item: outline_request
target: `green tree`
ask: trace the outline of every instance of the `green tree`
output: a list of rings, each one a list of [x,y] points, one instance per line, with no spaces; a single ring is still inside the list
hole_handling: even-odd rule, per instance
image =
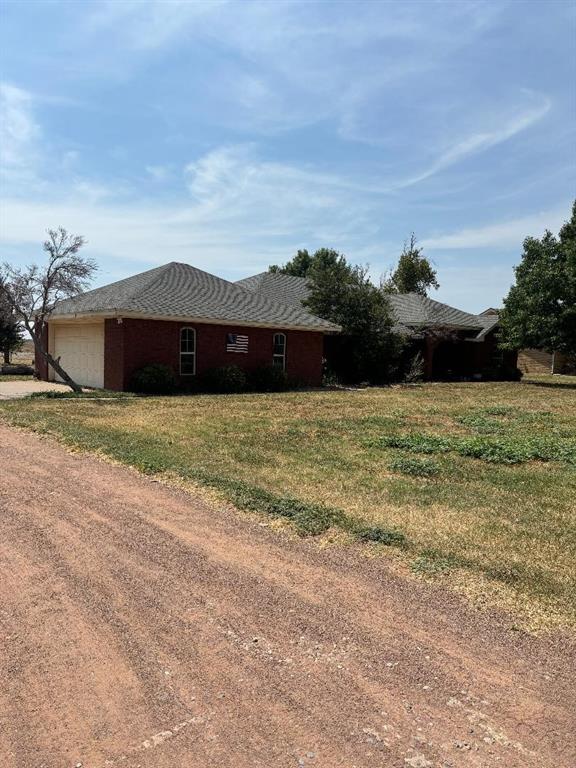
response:
[[[409,242],[405,242],[404,247],[399,259],[398,265],[387,280],[383,282],[382,287],[385,292],[402,293],[415,293],[426,296],[430,288],[438,289],[439,285],[435,271],[427,258],[423,256],[423,249],[417,247],[417,241],[413,232]]]
[[[383,383],[393,376],[399,353],[400,340],[392,331],[393,322],[387,296],[371,283],[367,274],[367,268],[350,264],[344,256],[335,250],[323,248],[315,252],[307,273],[310,289],[305,305],[315,314],[342,326],[342,335],[327,338],[326,351],[329,365],[337,376],[346,381],[369,381],[373,383]]]
[[[4,363],[9,365],[11,353],[17,351],[22,348],[24,342],[22,327],[5,299],[0,294],[0,352],[3,356]]]
[[[571,219],[561,228],[558,238],[547,230],[541,239],[529,237],[524,240],[522,260],[515,270],[516,280],[504,301],[504,307],[500,314],[501,334],[501,343],[504,348],[517,349],[528,347],[541,348],[550,352],[557,351],[576,356],[576,201],[574,202]]]
[[[271,265],[268,271],[274,273],[280,273],[300,277],[306,277],[311,266],[313,258],[306,249],[296,251],[298,252],[292,259],[282,266],[276,265]]]

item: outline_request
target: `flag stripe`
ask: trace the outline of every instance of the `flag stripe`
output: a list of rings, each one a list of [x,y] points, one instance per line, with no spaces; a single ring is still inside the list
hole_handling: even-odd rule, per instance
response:
[[[239,334],[227,334],[227,338],[226,349],[227,352],[248,353],[248,336]]]

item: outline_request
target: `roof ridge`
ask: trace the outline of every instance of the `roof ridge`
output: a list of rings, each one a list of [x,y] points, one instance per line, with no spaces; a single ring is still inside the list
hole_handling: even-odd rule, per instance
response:
[[[128,284],[138,278],[140,278],[144,275],[154,273],[152,277],[152,281],[157,277],[158,273],[163,273],[170,264],[165,264],[158,266],[137,274],[108,283],[102,286],[98,286],[87,291],[84,291],[74,296],[63,299],[58,303],[58,305],[76,298],[79,296],[85,297],[89,297],[90,295],[108,288],[124,284]],[[129,295],[131,299],[138,291],[140,289],[137,285],[133,293]],[[147,281],[146,286],[150,285]]]
[[[182,266],[195,272],[204,274],[213,279],[226,284],[242,294],[249,293],[253,301],[259,301],[264,308],[273,309],[278,306],[288,310],[295,309],[292,305],[257,292],[247,290],[238,284],[189,264],[182,262],[170,262],[165,267]],[[297,309],[305,316],[324,322],[330,322],[309,311],[304,305]],[[155,280],[145,285],[145,291],[153,287]],[[265,271],[259,274],[263,277],[269,274],[275,274]],[[130,296],[131,301],[135,296]],[[160,280],[161,275],[157,276]]]
[[[161,276],[173,265],[178,262],[170,262],[155,268],[148,270],[143,273],[139,273],[132,277],[139,278],[148,273],[154,273],[149,280],[146,280],[143,285],[137,284],[133,292],[129,293],[126,299],[127,304],[132,301],[145,290],[148,290],[157,280],[161,279]]]
[[[424,301],[424,298],[429,304],[436,305],[446,308],[452,311],[456,310],[457,312],[470,318],[476,320],[479,316],[461,309],[457,307],[452,306],[434,299],[426,295],[421,297]]]

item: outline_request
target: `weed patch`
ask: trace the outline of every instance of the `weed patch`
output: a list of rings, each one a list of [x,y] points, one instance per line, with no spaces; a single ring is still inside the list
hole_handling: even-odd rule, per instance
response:
[[[428,549],[422,551],[411,565],[411,570],[415,573],[422,575],[433,576],[444,574],[461,565],[457,558],[450,554],[445,554],[434,549]]]
[[[473,413],[471,414],[466,414],[457,418],[457,422],[468,428],[473,430],[476,432],[486,434],[494,434],[503,431],[503,425],[500,420],[478,413]]]
[[[387,435],[367,442],[370,447],[391,448],[395,448],[419,453],[430,454],[448,452],[453,450],[453,440],[449,437],[413,433],[402,435]]]
[[[389,467],[393,472],[401,473],[406,475],[418,477],[432,477],[438,474],[440,470],[439,465],[435,462],[430,460],[413,457],[405,457],[401,456],[394,459],[390,462]]]
[[[412,433],[413,434],[384,436],[368,442],[369,447],[398,448],[411,452],[428,454],[454,452],[461,456],[479,459],[490,463],[517,464],[532,460],[547,461],[559,461],[576,465],[576,440],[563,440],[551,438],[527,437],[476,436],[471,437],[424,435],[424,434]]]
[[[406,546],[408,542],[405,535],[402,532],[375,526],[369,527],[360,527],[355,531],[357,539],[364,541],[378,542],[386,545],[401,546]]]

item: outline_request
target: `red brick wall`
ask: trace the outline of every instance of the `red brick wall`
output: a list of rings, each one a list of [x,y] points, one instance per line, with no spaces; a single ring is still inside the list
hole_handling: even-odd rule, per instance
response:
[[[196,331],[196,373],[200,374],[208,369],[226,365],[237,365],[247,370],[272,364],[273,333],[280,332],[286,333],[286,370],[289,375],[311,385],[320,385],[322,376],[323,334],[314,332],[202,324],[189,324],[177,322],[125,318],[120,325],[117,320],[107,320],[105,324],[105,388],[117,390],[127,388],[133,371],[151,363],[160,363],[170,366],[179,376],[179,354],[180,328],[193,327]],[[226,352],[226,333],[241,333],[249,336],[249,350],[247,354]],[[185,383],[190,377],[182,377],[181,381]]]

